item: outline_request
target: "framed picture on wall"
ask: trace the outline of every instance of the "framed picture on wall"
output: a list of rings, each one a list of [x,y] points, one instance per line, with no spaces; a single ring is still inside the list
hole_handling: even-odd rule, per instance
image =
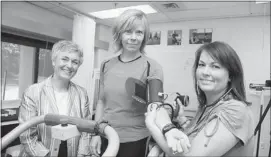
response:
[[[169,30],[168,32],[167,41],[167,45],[181,45],[182,39],[182,30]]]
[[[213,32],[212,28],[206,28],[204,29],[190,29],[189,34],[189,44],[203,44],[212,42],[212,32]]]
[[[151,31],[149,37],[149,41],[148,39],[147,45],[160,45],[161,35],[161,31]]]

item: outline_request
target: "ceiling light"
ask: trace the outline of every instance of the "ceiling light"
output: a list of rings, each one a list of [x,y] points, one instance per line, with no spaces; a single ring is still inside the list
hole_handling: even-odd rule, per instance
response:
[[[168,3],[166,4],[161,4],[163,5],[165,9],[173,8],[174,9],[179,8],[179,6],[175,3]]]
[[[256,0],[256,4],[268,3],[270,1],[266,0]]]
[[[140,5],[138,6],[132,6],[128,7],[120,8],[113,9],[100,11],[96,12],[92,12],[88,14],[92,14],[91,15],[101,19],[112,18],[118,17],[120,14],[126,10],[131,9],[137,9],[142,11],[146,14],[154,13],[158,12],[149,5]]]

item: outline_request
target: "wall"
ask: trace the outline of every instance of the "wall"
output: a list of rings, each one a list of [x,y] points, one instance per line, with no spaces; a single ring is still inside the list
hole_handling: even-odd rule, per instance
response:
[[[2,25],[3,25],[23,30],[41,34],[61,39],[72,39],[72,32],[73,20],[68,18],[51,12],[26,2],[2,2]]]
[[[109,45],[108,49],[103,49],[96,47],[95,48],[95,54],[94,67],[95,69],[99,69],[101,62],[108,58],[109,58],[115,54],[112,51],[112,43],[111,41],[113,40],[112,35],[112,28],[108,26],[97,24],[96,31],[95,33],[96,39],[109,43]]]
[[[192,68],[195,52],[200,45],[198,44],[189,44],[189,29],[198,28],[213,28],[212,41],[224,41],[231,45],[236,51],[241,59],[244,68],[245,80],[245,86],[248,88],[249,83],[264,83],[266,79],[270,79],[270,16],[265,17],[261,16],[262,17],[254,17],[234,18],[222,19],[180,22],[155,24],[151,25],[151,30],[156,31],[161,31],[161,45],[146,45],[146,51],[148,56],[155,59],[162,65],[164,72],[164,76],[165,82],[164,87],[166,92],[173,92],[177,91],[183,94],[188,94],[191,98],[191,104],[189,108],[196,108],[197,103],[193,87]],[[167,46],[167,30],[181,29],[183,34],[182,39],[182,46]]]

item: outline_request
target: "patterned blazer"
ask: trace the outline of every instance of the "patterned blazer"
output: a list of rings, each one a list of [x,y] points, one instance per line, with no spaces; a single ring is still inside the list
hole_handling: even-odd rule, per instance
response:
[[[19,114],[18,118],[20,123],[24,123],[25,121],[29,120],[33,117],[43,115],[50,113],[59,114],[58,108],[56,102],[54,95],[54,90],[51,81],[51,76],[49,78],[39,83],[31,85],[30,87],[26,89],[23,95],[20,107]],[[20,135],[20,140],[23,147],[21,151],[20,156],[30,156],[34,157],[41,156],[52,156],[51,154],[55,140],[51,136],[51,126],[48,126],[43,123],[36,126],[30,128],[26,131]],[[67,111],[67,115],[91,120],[91,114],[89,108],[89,102],[86,90],[70,81],[69,90],[68,88],[69,96]],[[81,133],[81,136],[77,136],[68,140],[67,139],[68,151],[68,157],[74,157],[78,155],[90,155],[90,142],[91,136],[87,133]]]

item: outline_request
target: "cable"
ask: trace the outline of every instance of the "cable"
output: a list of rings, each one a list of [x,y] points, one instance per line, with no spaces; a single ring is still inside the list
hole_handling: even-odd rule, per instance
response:
[[[163,99],[164,102],[166,99],[174,94],[177,94],[177,92],[173,92],[168,94],[167,93],[159,92],[158,95],[160,97],[167,96],[164,98]]]

